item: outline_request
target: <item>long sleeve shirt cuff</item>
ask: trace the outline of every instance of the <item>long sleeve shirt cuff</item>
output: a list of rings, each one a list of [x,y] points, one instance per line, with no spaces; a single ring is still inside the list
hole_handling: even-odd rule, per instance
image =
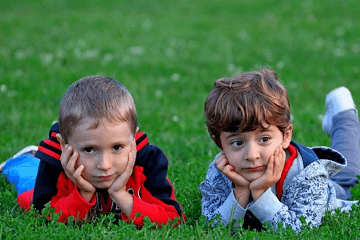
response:
[[[263,223],[272,219],[275,214],[281,209],[282,205],[283,205],[273,193],[270,187],[269,189],[265,191],[263,195],[255,202],[252,203],[248,208],[261,223]]]
[[[220,206],[219,211],[220,215],[221,213],[222,221],[225,223],[223,224],[227,224],[231,219],[237,219],[244,218],[246,211],[246,210],[239,205],[234,195],[234,192],[232,191],[227,198],[224,203]]]

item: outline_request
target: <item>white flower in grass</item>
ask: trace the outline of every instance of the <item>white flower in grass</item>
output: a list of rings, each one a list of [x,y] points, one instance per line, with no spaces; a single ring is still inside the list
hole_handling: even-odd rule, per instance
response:
[[[19,59],[24,59],[26,56],[25,52],[21,50],[16,50],[15,55],[16,58]]]
[[[166,55],[169,57],[173,57],[175,53],[174,49],[172,48],[167,48],[166,51]]]
[[[18,69],[15,71],[15,75],[18,77],[22,75],[23,73],[24,72],[20,69]]]
[[[318,117],[319,120],[322,121],[324,117],[324,114],[319,114]]]
[[[298,87],[298,83],[296,82],[290,82],[289,84],[289,88],[290,88],[294,89]]]
[[[145,29],[151,29],[152,25],[152,21],[149,19],[147,19],[143,22],[142,27]]]
[[[113,56],[111,53],[106,53],[103,58],[101,62],[102,62],[102,65],[106,65],[113,60],[114,57]]]
[[[53,54],[49,53],[43,53],[39,55],[41,56],[40,57],[41,65],[44,67],[48,66],[52,61],[53,59]]]
[[[81,51],[79,47],[76,47],[73,51],[74,56],[79,59],[82,59],[82,55]]]
[[[335,30],[335,34],[340,37],[342,37],[345,33],[345,28],[341,26],[337,27]]]
[[[351,48],[354,53],[359,53],[360,49],[358,44],[354,44]]]
[[[249,35],[247,31],[248,30],[242,29],[238,32],[238,35],[239,39],[244,41],[249,39]]]
[[[294,115],[292,114],[290,114],[290,121],[292,122],[294,119]]]
[[[175,115],[172,117],[172,120],[175,122],[179,122],[179,117]]]
[[[173,47],[176,46],[177,42],[178,41],[174,38],[171,38],[169,42],[169,45]]]
[[[1,92],[5,92],[7,90],[7,86],[5,84],[1,84],[3,85],[0,85],[0,90]]]
[[[83,55],[84,58],[86,59],[97,58],[99,55],[99,50],[97,49],[89,49],[85,51]]]
[[[135,46],[130,48],[130,53],[133,55],[143,55],[145,53],[145,49],[143,47],[139,46]]]
[[[159,99],[163,94],[161,90],[157,90],[155,93],[155,94]]]
[[[309,0],[308,1],[304,1],[303,4],[303,8],[308,9],[309,9],[313,8],[313,2]]]
[[[340,57],[345,55],[346,53],[344,49],[340,48],[336,48],[334,49],[333,50],[333,55],[337,57]]]
[[[64,58],[65,52],[63,49],[57,49],[55,54],[57,58],[61,58],[60,59]]]
[[[276,65],[277,69],[279,69],[280,70],[284,68],[285,64],[283,61],[279,61],[279,63],[278,61]]]
[[[127,55],[124,55],[122,59],[122,62],[125,63],[129,63],[131,61],[131,57]]]
[[[227,67],[229,72],[234,72],[235,68],[235,65],[232,63],[230,63],[230,65],[229,63]]]
[[[77,43],[78,46],[83,48],[86,47],[86,43],[83,39],[79,39]]]
[[[320,49],[324,46],[325,42],[326,41],[322,38],[318,38],[315,42],[314,47],[316,49]]]
[[[172,73],[171,79],[174,81],[178,81],[180,78],[180,74],[176,73],[174,73],[173,75]]]

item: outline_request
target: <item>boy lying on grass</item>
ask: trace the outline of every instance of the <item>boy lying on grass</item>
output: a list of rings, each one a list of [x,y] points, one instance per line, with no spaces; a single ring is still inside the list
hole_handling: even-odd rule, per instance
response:
[[[244,219],[244,227],[261,230],[263,222],[269,222],[275,229],[280,222],[296,231],[300,230],[301,223],[300,217],[305,216],[307,222],[314,226],[319,226],[326,210],[333,210],[339,208],[348,212],[356,201],[347,201],[351,196],[349,188],[359,182],[356,176],[360,174],[360,154],[359,143],[360,137],[359,122],[356,109],[350,92],[344,87],[336,89],[329,93],[326,99],[326,105],[327,111],[323,121],[323,128],[326,133],[331,136],[331,148],[325,147],[318,147],[308,148],[291,140],[293,127],[290,121],[290,113],[288,96],[286,90],[279,82],[275,73],[265,68],[262,72],[254,72],[239,74],[230,79],[226,78],[217,80],[205,103],[205,114],[207,127],[210,135],[221,151],[210,165],[207,173],[206,180],[199,185],[202,193],[202,213],[208,219],[214,219],[218,214],[225,225],[232,219]]]
[[[46,203],[50,202],[50,207],[55,209],[56,214],[61,212],[59,221],[66,222],[70,216],[74,216],[76,220],[82,220],[111,212],[115,212],[120,219],[133,222],[138,226],[142,226],[144,217],[148,217],[152,221],[160,225],[176,218],[185,218],[180,205],[176,200],[173,187],[167,176],[168,161],[166,156],[157,146],[148,144],[148,139],[145,133],[138,131],[136,111],[134,101],[127,89],[120,83],[110,78],[99,76],[93,76],[84,78],[72,84],[61,100],[59,114],[59,122],[54,124],[50,130],[49,137],[41,142],[35,155],[40,161],[34,190],[24,191],[18,195],[18,201],[21,208],[28,209],[32,203],[40,212]],[[17,159],[11,159],[4,166],[3,172],[7,169],[11,169],[11,163]],[[34,159],[30,152],[25,150],[19,155],[29,155]]]

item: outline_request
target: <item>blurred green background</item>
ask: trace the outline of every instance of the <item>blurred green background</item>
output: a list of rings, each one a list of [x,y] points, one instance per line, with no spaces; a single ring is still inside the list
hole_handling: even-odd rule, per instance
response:
[[[184,228],[193,233],[191,229],[199,223],[201,195],[198,186],[205,177],[208,165],[212,161],[218,150],[207,134],[203,112],[204,101],[217,78],[234,76],[238,72],[258,70],[263,66],[271,67],[288,90],[293,118],[294,140],[310,146],[330,144],[330,139],[321,131],[321,118],[325,111],[324,102],[326,94],[335,87],[346,86],[352,91],[355,103],[360,104],[359,60],[360,44],[360,2],[356,0],[332,0],[326,1],[316,0],[294,1],[271,0],[251,1],[247,0],[199,1],[181,0],[167,1],[163,0],[105,1],[94,0],[82,1],[72,1],[50,0],[46,1],[2,0],[0,6],[0,161],[4,161],[25,146],[38,143],[47,136],[51,123],[57,119],[59,102],[66,89],[73,82],[88,75],[105,75],[118,80],[126,86],[132,94],[137,107],[140,129],[148,134],[150,142],[159,146],[169,157],[169,177],[175,186],[177,199],[181,202],[188,221]],[[15,199],[6,204],[1,200],[0,214],[8,216],[4,219],[11,222],[12,216],[6,209],[11,208],[20,216]],[[3,189],[13,197],[17,194],[4,183]],[[13,233],[9,225],[4,225],[0,233]]]

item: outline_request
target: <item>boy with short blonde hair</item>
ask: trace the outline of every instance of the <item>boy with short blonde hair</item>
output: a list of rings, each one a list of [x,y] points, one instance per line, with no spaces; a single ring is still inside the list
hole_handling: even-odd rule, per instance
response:
[[[326,210],[333,210],[337,208],[348,211],[356,201],[346,201],[350,196],[349,187],[355,185],[358,181],[356,175],[360,175],[359,124],[356,107],[347,88],[339,88],[329,94],[326,101],[327,111],[323,125],[332,139],[332,148],[324,147],[308,148],[291,140],[293,127],[290,121],[290,107],[287,93],[274,72],[268,69],[262,71],[239,74],[232,78],[225,78],[217,80],[205,103],[205,114],[207,127],[210,135],[221,151],[210,165],[205,181],[201,183],[200,187],[202,194],[202,213],[209,219],[214,219],[218,214],[225,225],[232,219],[244,218],[244,228],[254,228],[261,230],[263,222],[269,222],[275,229],[279,222],[283,222],[284,226],[290,226],[296,231],[300,230],[301,223],[300,216],[305,216],[307,221],[316,226],[320,225]],[[339,144],[340,138],[343,143]]]
[[[74,83],[69,87],[61,101],[59,113],[59,122],[54,124],[50,130],[49,137],[41,142],[35,156],[41,160],[36,180],[34,192],[30,190],[19,195],[18,200],[22,208],[30,208],[32,194],[34,206],[41,211],[48,201],[51,208],[55,208],[55,212],[60,214],[59,221],[66,222],[70,216],[74,216],[76,220],[82,220],[115,211],[117,217],[125,221],[132,221],[138,226],[142,226],[144,217],[148,217],[152,222],[156,222],[160,226],[175,218],[184,219],[184,215],[179,204],[176,200],[173,187],[167,176],[168,161],[166,156],[157,146],[149,144],[146,134],[138,131],[135,104],[128,90],[120,83],[110,78],[101,76],[90,76],[82,79]]]

